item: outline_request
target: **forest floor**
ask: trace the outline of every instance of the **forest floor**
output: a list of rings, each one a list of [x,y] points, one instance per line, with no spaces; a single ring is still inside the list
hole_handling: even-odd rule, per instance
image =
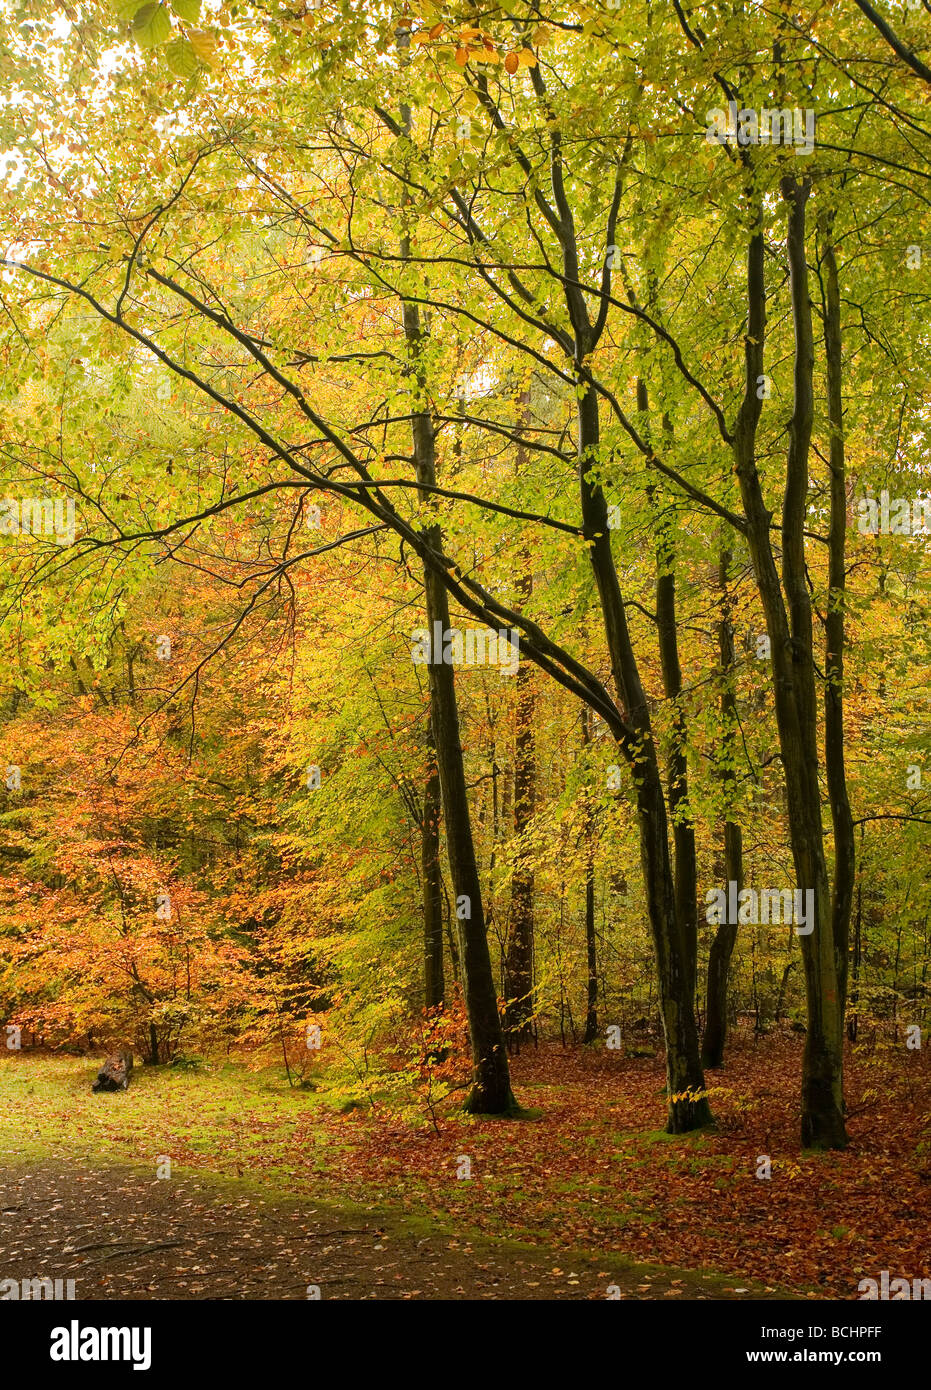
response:
[[[931,1276],[931,1070],[922,1052],[856,1052],[848,1059],[849,1149],[842,1154],[802,1154],[797,1143],[797,1100],[801,1047],[796,1037],[771,1037],[734,1044],[726,1070],[709,1079],[718,1128],[686,1137],[663,1134],[663,1059],[548,1046],[513,1059],[514,1090],[537,1119],[480,1122],[453,1111],[432,1124],[411,1125],[385,1105],[341,1112],[328,1097],[326,1067],[319,1068],[316,1091],[289,1088],[280,1068],[257,1071],[237,1063],[207,1064],[201,1071],[137,1067],[127,1093],[91,1095],[96,1059],[18,1053],[0,1059],[0,1278],[75,1277],[78,1298],[306,1298],[308,1285],[319,1285],[323,1298],[605,1298],[612,1283],[623,1298],[856,1298],[861,1277]],[[770,1160],[771,1178],[758,1177],[764,1157]]]
[[[74,1279],[76,1299],[345,1299],[606,1299],[609,1283],[620,1298],[761,1299],[778,1297],[777,1292],[741,1286],[712,1274],[627,1264],[618,1258],[521,1246],[517,1243],[419,1235],[392,1215],[259,1195],[242,1182],[185,1177],[160,1180],[123,1166],[93,1169],[48,1162],[3,1175],[0,1223],[0,1279]]]

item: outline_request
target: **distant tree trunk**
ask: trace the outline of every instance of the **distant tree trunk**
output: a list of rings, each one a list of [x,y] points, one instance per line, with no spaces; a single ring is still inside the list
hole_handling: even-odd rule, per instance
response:
[[[504,965],[504,988],[507,1001],[505,1019],[510,1038],[520,1043],[530,1037],[534,1012],[534,875],[525,849],[518,848],[512,878],[510,918]],[[515,836],[520,840],[527,830],[534,811],[535,781],[535,736],[534,725],[535,699],[532,668],[528,662],[519,663],[516,675],[516,723],[513,795]],[[532,591],[532,576],[526,568],[517,585],[524,606]]]
[[[428,1008],[444,1004],[445,992],[443,961],[443,898],[440,859],[440,814],[441,792],[432,723],[427,724],[428,767],[424,788],[421,832],[422,840],[422,862],[424,902],[423,912],[424,932],[424,969],[425,1003]]]
[[[847,1022],[847,1036],[852,1043],[857,1041],[858,1029],[859,990],[862,958],[862,862],[865,827],[861,823],[860,830],[860,870],[856,876],[856,910],[854,916],[854,930],[851,968],[852,972],[852,985],[849,998],[850,1012]]]
[[[595,889],[593,856],[589,856],[586,871],[586,914],[585,918],[588,980],[586,1018],[584,1040],[587,1044],[594,1042],[598,1035],[598,1022],[597,1005],[598,1001],[597,960],[595,926]]]
[[[586,817],[585,929],[587,964],[587,996],[585,1029],[583,1041],[587,1044],[593,1043],[598,1035],[597,1004],[598,1000],[597,957],[595,927],[595,894],[594,849],[595,823],[590,805]],[[587,706],[582,709],[582,733],[584,746],[590,744],[592,739],[592,711]]]
[[[737,729],[737,708],[734,684],[735,652],[728,579],[732,553],[724,547],[720,557],[719,582],[721,593],[721,615],[718,627],[720,668],[722,683],[720,707],[722,725],[721,778],[723,784],[726,819],[724,829],[724,871],[726,883],[736,882],[738,895],[743,887],[742,831],[739,824],[730,818],[736,781],[734,766]],[[727,1030],[727,988],[732,954],[737,937],[737,924],[724,921],[718,925],[709,955],[706,996],[706,1015],[702,1054],[704,1066],[709,1069],[722,1068]]]
[[[775,1010],[775,1021],[778,1025],[785,1012],[785,998],[787,990],[789,975],[796,964],[795,960],[791,960],[785,965],[780,983]]]
[[[724,1050],[727,1033],[727,993],[731,959],[737,936],[737,923],[722,922],[718,925],[709,953],[706,999],[706,1017],[702,1053],[705,1069],[716,1069],[724,1066]],[[738,824],[728,821],[724,828],[725,850],[725,881],[738,883],[738,894],[743,887],[742,831]]]

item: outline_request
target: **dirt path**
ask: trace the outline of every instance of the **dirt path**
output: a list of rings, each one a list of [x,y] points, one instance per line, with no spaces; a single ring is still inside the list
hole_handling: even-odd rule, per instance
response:
[[[755,1299],[780,1297],[775,1291],[755,1292],[749,1282],[655,1267],[625,1266],[612,1257],[576,1256],[534,1248],[456,1240],[445,1234],[423,1237],[405,1230],[378,1212],[352,1212],[267,1197],[239,1185],[186,1176],[157,1181],[126,1167],[89,1168],[64,1163],[36,1165],[0,1175],[0,1279],[75,1279],[75,1299],[263,1299],[307,1299],[309,1285],[316,1285],[325,1299],[605,1299],[609,1283],[618,1285],[623,1298]]]

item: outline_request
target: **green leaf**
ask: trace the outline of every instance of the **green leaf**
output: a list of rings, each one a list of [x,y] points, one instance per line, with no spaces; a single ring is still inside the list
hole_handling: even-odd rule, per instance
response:
[[[171,23],[168,11],[164,5],[148,3],[136,14],[132,24],[133,35],[141,48],[154,47],[164,42],[171,32]]]
[[[199,69],[199,61],[191,45],[187,39],[179,36],[168,45],[166,52],[168,67],[176,75],[185,79],[193,77]]]
[[[143,7],[145,0],[113,0],[113,9],[118,19],[122,22],[128,22],[132,21],[139,10]]]
[[[200,0],[170,0],[171,7],[175,14],[184,22],[193,24],[198,21],[200,14]]]

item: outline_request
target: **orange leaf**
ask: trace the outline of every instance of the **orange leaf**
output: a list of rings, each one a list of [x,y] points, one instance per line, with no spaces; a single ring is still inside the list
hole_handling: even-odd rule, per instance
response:
[[[504,64],[505,70],[510,74],[514,73],[518,70],[519,64],[519,59],[517,53],[511,52],[505,57]]]

